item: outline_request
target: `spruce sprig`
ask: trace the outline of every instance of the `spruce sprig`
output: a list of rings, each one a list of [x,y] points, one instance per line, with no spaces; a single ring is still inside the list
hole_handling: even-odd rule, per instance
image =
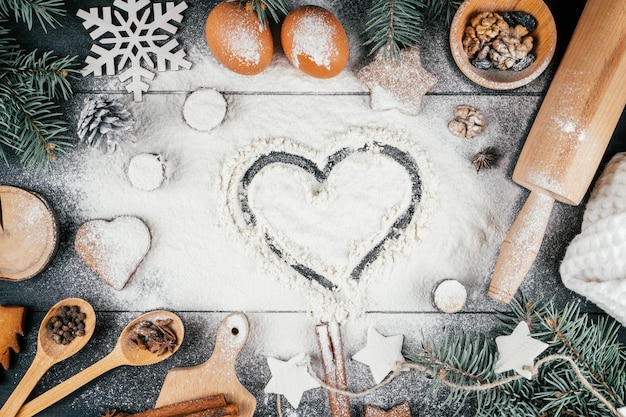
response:
[[[63,7],[63,0],[0,0],[0,20],[9,18],[12,13],[16,22],[24,21],[29,29],[32,29],[35,18],[46,32],[48,26],[52,28],[60,25],[55,16],[61,16],[65,15],[65,10]]]
[[[444,19],[446,24],[450,23],[455,12],[462,0],[375,0],[369,9],[365,21],[365,32],[366,40],[363,44],[370,49],[370,55],[381,51],[386,59],[398,61],[400,49],[417,44],[426,24],[437,20]]]
[[[24,85],[29,87],[33,90],[42,92],[47,97],[51,99],[62,99],[66,100],[72,96],[72,90],[69,77],[79,73],[74,67],[77,58],[72,56],[57,57],[50,51],[45,52],[39,56],[36,51],[27,53],[16,45],[12,45],[7,41],[0,41],[0,51],[6,51],[6,55],[0,55],[0,76],[10,85]]]
[[[431,22],[431,21],[442,20],[444,21],[446,25],[450,24],[455,13],[458,8],[463,1],[464,0],[424,0],[425,4],[426,14],[426,21]]]
[[[470,399],[476,404],[476,416],[483,417],[491,416],[502,417],[514,415],[519,417],[564,416],[604,417],[613,415],[606,406],[590,389],[600,395],[616,408],[624,407],[626,399],[626,349],[619,341],[620,325],[613,320],[603,317],[594,320],[587,314],[581,312],[579,303],[570,303],[562,308],[556,308],[554,304],[537,305],[522,296],[520,300],[513,300],[510,313],[498,315],[503,334],[509,334],[520,321],[527,321],[533,337],[550,345],[541,356],[548,360],[539,368],[537,377],[530,381],[519,377],[504,383],[503,379],[516,374],[510,373],[502,375],[493,372],[497,355],[497,348],[493,340],[463,331],[447,331],[440,342],[427,341],[415,354],[407,356],[408,360],[426,368],[433,377],[433,392],[438,392],[443,386],[447,391],[446,403],[461,404]],[[559,358],[571,358],[591,388],[586,390],[575,372],[573,364]],[[473,392],[474,387],[484,387]]]
[[[62,114],[58,112],[58,106],[46,96],[35,91],[27,85],[21,84],[6,85],[0,78],[0,108],[3,112],[1,127],[2,144],[19,154],[22,161],[26,166],[33,167],[48,166],[49,162],[54,161],[59,153],[64,153],[72,144],[72,138],[67,134],[68,130],[66,123],[61,119]],[[8,159],[2,147],[0,147],[0,157],[8,164]]]
[[[556,308],[552,302],[542,306],[535,306],[525,298],[518,302],[512,303],[512,314],[499,316],[503,324],[509,329],[516,317],[530,317],[529,327],[536,338],[550,345],[548,352],[566,355],[573,358],[593,387],[618,408],[626,405],[626,350],[619,340],[620,324],[603,316],[593,321],[589,314],[581,313],[579,303],[570,303],[560,309]],[[597,398],[584,389],[571,389],[580,385],[571,383],[577,379],[570,367],[560,364],[547,372],[541,372],[545,378],[544,390],[537,394],[537,398],[552,399],[539,411],[547,412],[551,415],[563,415],[585,409],[588,416],[607,416],[607,411]]]
[[[420,0],[376,0],[368,11],[366,18],[366,31],[367,41],[363,44],[369,48],[371,54],[381,51],[386,59],[399,61],[399,53],[402,48],[416,44],[423,29],[424,12],[425,4]]]
[[[277,24],[280,20],[280,15],[286,15],[288,11],[284,0],[239,0],[241,5],[247,8],[249,8],[256,13],[263,29],[269,22],[268,13],[272,16],[273,19]]]
[[[76,57],[56,57],[50,51],[39,55],[36,51],[26,52],[8,36],[9,31],[0,27],[0,159],[8,163],[7,150],[17,154],[26,167],[47,168],[58,155],[66,152],[73,142],[69,129],[57,103],[61,99],[68,99],[72,94],[70,79],[79,72],[75,69]],[[8,7],[4,0],[0,0],[3,9]],[[20,10],[19,15],[23,16],[26,12]],[[23,6],[24,1],[15,3]]]

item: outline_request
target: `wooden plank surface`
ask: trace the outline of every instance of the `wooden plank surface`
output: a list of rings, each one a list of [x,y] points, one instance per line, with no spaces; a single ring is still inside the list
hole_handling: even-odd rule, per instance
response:
[[[9,167],[0,164],[0,183],[28,188],[45,196],[56,210],[60,221],[61,242],[58,253],[47,270],[35,278],[22,282],[0,282],[0,305],[23,305],[29,309],[25,326],[26,336],[21,340],[22,352],[13,356],[12,366],[7,372],[0,370],[0,404],[4,403],[32,361],[36,347],[36,331],[47,309],[61,299],[69,297],[86,298],[96,309],[97,323],[93,339],[72,361],[54,366],[42,379],[33,392],[35,397],[102,357],[112,349],[120,332],[128,322],[143,312],[122,303],[111,293],[100,294],[90,271],[77,260],[73,247],[73,236],[80,225],[65,190],[50,183],[45,178],[21,167],[15,159]],[[499,141],[509,152],[502,162],[502,172],[511,174],[521,147],[585,1],[566,2],[555,0],[547,2],[553,11],[559,33],[559,42],[555,60],[546,73],[527,86],[510,92],[494,92],[474,85],[458,71],[448,51],[446,29],[438,25],[425,32],[422,49],[425,68],[437,74],[440,83],[425,97],[424,108],[435,108],[468,101],[489,109],[491,116],[502,120],[510,117],[510,124],[503,124]],[[185,341],[176,355],[162,363],[147,367],[125,367],[113,370],[41,413],[43,417],[72,417],[97,416],[111,407],[135,413],[154,406],[167,371],[175,367],[192,366],[205,362],[212,353],[218,324],[231,310],[214,308],[192,309],[177,305],[175,309],[185,324]],[[257,398],[256,417],[276,416],[276,395],[263,393],[263,389],[271,377],[266,358],[270,354],[285,360],[298,353],[291,338],[300,337],[304,346],[316,346],[314,322],[306,310],[264,311],[246,311],[251,327],[249,340],[241,352],[236,366],[237,374],[243,385]],[[476,328],[487,332],[493,325],[493,312],[500,307],[486,296],[489,277],[484,276],[484,285],[471,296],[463,313],[450,315],[426,311],[370,311],[366,322],[350,323],[343,327],[344,340],[358,340],[359,344],[343,346],[348,357],[362,347],[368,323],[382,332],[403,328],[406,352],[419,344],[421,333],[436,334],[447,325]],[[545,298],[555,296],[558,305],[580,298],[562,286],[557,270],[568,243],[579,231],[583,208],[557,205],[545,237],[545,247],[521,288],[531,297]],[[76,54],[83,60],[92,43],[76,15],[78,8],[99,7],[112,3],[105,0],[84,1],[67,1],[68,15],[60,19],[63,27],[46,35],[36,29],[29,33],[20,26],[13,27],[13,34],[25,48],[53,49],[59,54]],[[365,402],[387,409],[405,400],[409,401],[414,414],[426,417],[450,416],[450,409],[424,394],[429,384],[428,379],[416,373],[407,373],[398,378],[394,384],[364,398],[351,401],[352,416],[361,416]],[[364,99],[368,92],[356,84],[333,90],[290,89],[286,91],[265,91],[261,88],[237,89],[225,82],[223,90],[226,97],[249,97],[250,103],[266,99],[303,100],[310,96],[327,95],[341,100]],[[215,2],[191,1],[179,33],[180,38],[200,43],[198,33],[202,31],[204,19]],[[328,416],[330,411],[326,392],[318,389],[305,392],[297,414],[309,417]],[[79,80],[75,86],[78,93],[65,109],[71,116],[85,97],[99,93],[101,88],[110,88],[107,83]],[[346,361],[349,386],[353,389],[366,388],[372,384],[367,368],[353,361]],[[339,17],[358,27],[357,17],[370,2],[341,1]],[[604,160],[611,155],[626,150],[626,117],[623,113]],[[147,94],[182,100],[190,91],[152,91]],[[290,340],[283,348],[266,346],[267,333],[270,327],[272,340]],[[351,55],[351,64],[357,67],[368,59],[361,50]],[[585,311],[602,314],[596,306],[582,300]],[[514,202],[514,211],[521,206],[523,194],[520,190],[520,198]],[[471,410],[460,411],[459,416],[470,416]]]

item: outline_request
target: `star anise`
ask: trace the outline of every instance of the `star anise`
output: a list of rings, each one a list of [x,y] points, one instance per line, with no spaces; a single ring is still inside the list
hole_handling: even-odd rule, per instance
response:
[[[153,323],[149,321],[142,321],[136,324],[129,336],[131,341],[137,345],[141,349],[147,350],[159,356],[167,352],[172,353],[178,344],[176,334],[170,326],[172,319],[158,320]]]
[[[476,169],[478,173],[482,168],[489,169],[497,162],[498,156],[496,152],[491,148],[487,148],[477,153],[476,153],[472,159],[472,163]]]

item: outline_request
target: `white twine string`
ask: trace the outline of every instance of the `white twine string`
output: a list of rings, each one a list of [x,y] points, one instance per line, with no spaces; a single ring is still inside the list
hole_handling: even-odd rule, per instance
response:
[[[344,390],[329,386],[321,379],[314,372],[310,365],[307,368],[310,375],[325,389],[332,392],[352,398],[356,398],[368,395],[388,384],[406,369],[413,369],[434,376],[434,372],[423,365],[398,361],[394,369],[384,380],[368,389],[362,391],[354,392]],[[590,383],[584,376],[581,370],[572,358],[566,355],[554,354],[538,360],[532,368],[528,367],[536,378],[540,368],[547,363],[556,360],[563,360],[568,362],[572,368],[579,382],[606,406],[609,411],[616,417],[623,417],[621,413],[597,390]],[[442,378],[439,380],[445,385],[451,388],[474,392],[486,391],[513,382],[524,377],[518,374],[489,383],[472,385],[457,384]],[[281,402],[281,395],[277,393],[277,411],[279,417],[283,417]]]

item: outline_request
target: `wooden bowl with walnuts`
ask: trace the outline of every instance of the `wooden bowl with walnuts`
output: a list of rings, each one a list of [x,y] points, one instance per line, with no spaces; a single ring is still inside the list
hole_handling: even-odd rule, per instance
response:
[[[546,69],[554,54],[556,46],[556,25],[549,9],[542,0],[465,0],[458,9],[451,24],[450,33],[450,47],[453,58],[464,75],[477,84],[487,88],[498,90],[509,90],[523,86],[534,80]]]

